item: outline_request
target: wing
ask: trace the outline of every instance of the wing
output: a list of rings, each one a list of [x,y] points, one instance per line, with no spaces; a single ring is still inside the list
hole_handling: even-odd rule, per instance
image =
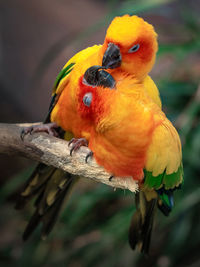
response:
[[[159,197],[158,202],[158,206],[162,212],[167,216],[172,209],[173,205],[173,191],[180,187],[183,182],[183,174],[182,155],[180,139],[178,133],[169,120],[165,117],[161,124],[158,126],[154,132],[151,145],[150,146],[147,155],[147,160],[144,172],[145,176],[144,181],[144,185],[146,188],[156,190]]]
[[[136,196],[136,211],[133,215],[129,232],[129,242],[132,248],[138,247],[140,251],[148,254],[149,247],[153,225],[156,204],[163,214],[168,216],[173,207],[173,191],[179,187],[183,180],[183,171],[182,162],[181,145],[179,136],[172,124],[167,119],[162,112],[159,112],[158,117],[162,116],[162,122],[155,130],[153,134],[152,141],[147,154],[147,160],[144,172],[144,184],[140,186],[140,191]]]
[[[50,116],[53,109],[57,102],[59,97],[63,90],[70,81],[71,77],[73,77],[73,68],[77,65],[84,65],[84,62],[87,58],[88,57],[93,54],[99,50],[100,45],[94,45],[94,46],[86,48],[87,49],[82,50],[76,54],[68,61],[60,72],[57,76],[52,90],[52,96],[48,112],[45,122],[46,123],[50,122]],[[74,74],[77,75],[77,74],[78,73]]]
[[[71,62],[71,63],[65,65],[63,69],[60,72],[56,78],[53,88],[52,92],[52,96],[47,116],[44,122],[45,123],[51,122],[50,121],[50,116],[53,109],[57,102],[58,98],[58,91],[61,91],[60,86],[61,88],[61,84],[64,89],[64,87],[63,85],[66,84],[69,75],[73,69],[73,66],[76,64]]]
[[[180,138],[176,130],[168,119],[165,117],[161,124],[156,128],[153,134],[153,138],[147,153],[147,160],[145,168],[145,183],[147,187],[151,188],[160,189],[163,185],[165,189],[172,189],[179,186],[182,182],[183,178],[182,155]]]
[[[155,103],[161,108],[162,108],[162,102],[161,104],[160,94],[158,89],[156,85],[149,75],[147,76],[146,76],[143,82],[143,83],[145,90],[150,97],[153,101]]]

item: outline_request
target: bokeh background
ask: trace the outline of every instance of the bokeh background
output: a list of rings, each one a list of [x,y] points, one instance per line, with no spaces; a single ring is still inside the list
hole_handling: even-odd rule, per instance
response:
[[[57,224],[46,241],[41,241],[38,230],[29,241],[24,244],[21,239],[23,230],[32,211],[31,205],[21,212],[14,210],[15,193],[31,172],[35,163],[25,158],[0,156],[0,200],[1,204],[0,223],[0,266],[67,266],[71,267],[94,266],[154,266],[162,267],[175,266],[185,266],[196,267],[200,266],[200,126],[199,122],[200,108],[200,0],[181,0],[177,1],[159,0],[120,1],[116,0],[105,1],[101,0],[28,0],[0,0],[0,112],[1,122],[15,123],[20,122],[34,122],[43,120],[48,108],[52,85],[58,72],[69,58],[78,51],[88,46],[103,42],[105,31],[111,20],[114,16],[128,13],[140,15],[154,25],[159,37],[159,50],[156,64],[151,74],[160,90],[164,110],[177,128],[182,139],[185,180],[184,186],[176,194],[175,198],[176,206],[170,217],[166,218],[158,212],[153,234],[150,254],[148,258],[130,250],[127,239],[127,235],[129,224],[134,208],[134,197],[131,193],[121,190],[114,191],[109,187],[89,181],[82,181],[75,190],[70,201],[63,211]]]

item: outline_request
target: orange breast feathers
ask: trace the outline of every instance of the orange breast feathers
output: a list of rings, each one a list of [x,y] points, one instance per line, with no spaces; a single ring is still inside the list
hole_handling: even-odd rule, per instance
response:
[[[152,102],[145,92],[141,85],[134,85],[132,79],[127,77],[117,84],[116,90],[107,88],[97,87],[93,87],[83,84],[81,79],[79,93],[77,96],[78,103],[77,107],[77,111],[81,118],[84,120],[90,121],[92,126],[90,129],[89,148],[93,151],[95,158],[98,164],[104,167],[107,171],[116,176],[120,176],[124,177],[131,176],[137,180],[141,180],[143,177],[143,170],[146,160],[147,150],[151,141],[153,132],[160,122],[157,121],[152,110]]]

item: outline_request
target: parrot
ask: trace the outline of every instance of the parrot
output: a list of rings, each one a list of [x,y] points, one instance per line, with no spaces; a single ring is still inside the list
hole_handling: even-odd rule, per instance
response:
[[[76,102],[76,96],[79,89],[79,81],[81,76],[84,75],[84,82],[93,86],[97,86],[99,81],[98,73],[99,74],[99,68],[103,68],[106,69],[111,85],[109,86],[103,83],[103,78],[101,78],[101,85],[110,87],[114,87],[114,83],[112,79],[117,82],[122,78],[121,73],[134,77],[136,83],[143,84],[146,92],[161,109],[162,107],[159,91],[156,85],[148,74],[151,70],[154,64],[158,48],[157,35],[152,25],[146,22],[141,18],[135,15],[124,15],[124,16],[114,18],[107,30],[106,36],[103,45],[95,46],[96,59],[95,61],[93,52],[91,54],[84,65],[82,61],[77,61],[69,75],[60,80],[60,84],[55,94],[59,95],[55,106],[51,111],[50,119],[58,125],[68,132],[72,132],[75,137],[81,136],[88,140],[89,132],[86,128],[91,126],[84,124],[78,115],[77,117]],[[63,70],[75,61],[79,54],[80,53],[80,59],[84,54],[84,50],[83,50],[68,61]],[[93,51],[94,46],[91,48],[87,48],[85,51]],[[71,121],[71,127],[69,127],[68,121]],[[109,82],[105,77],[104,81]],[[104,75],[100,75],[102,77],[106,76],[104,72]],[[81,124],[85,126],[83,130]]]
[[[116,89],[112,91],[109,87],[101,86],[95,87],[84,83],[84,76],[80,78],[77,99],[77,112],[87,125],[91,121],[90,136],[88,140],[88,146],[97,163],[101,166],[114,177],[117,176],[124,178],[131,177],[138,182],[139,187],[139,191],[136,195],[136,211],[133,216],[129,232],[129,242],[132,249],[138,248],[143,253],[148,255],[156,206],[161,210],[164,215],[168,216],[174,205],[173,194],[174,190],[180,188],[183,181],[183,176],[182,153],[180,138],[175,128],[160,108],[151,98],[148,94],[143,84],[138,84],[136,78],[121,73],[121,76],[116,84]]]
[[[158,46],[157,41],[157,35],[154,30],[153,26],[146,22],[141,18],[135,15],[126,15],[114,18],[107,31],[103,45],[96,45],[87,48],[79,52],[68,61],[58,75],[53,87],[51,100],[48,113],[42,125],[30,127],[23,129],[21,135],[22,141],[26,134],[37,132],[46,132],[51,135],[58,136],[69,141],[73,137],[82,138],[79,143],[75,142],[71,151],[75,150],[82,145],[87,145],[91,132],[93,122],[89,120],[84,121],[77,112],[77,94],[80,87],[80,77],[84,77],[84,82],[92,86],[101,86],[111,88],[121,79],[121,72],[126,76],[134,77],[137,84],[142,84],[145,91],[156,105],[160,108],[162,107],[159,92],[156,85],[148,74],[153,66],[155,59]],[[36,197],[35,207],[35,211],[24,232],[23,239],[26,241],[41,221],[43,225],[41,235],[44,240],[52,229],[63,205],[73,187],[80,178],[63,172],[45,164],[39,163],[22,189],[16,205],[16,209],[22,209],[32,198]],[[72,123],[68,128],[68,122]],[[100,66],[94,69],[93,66]]]

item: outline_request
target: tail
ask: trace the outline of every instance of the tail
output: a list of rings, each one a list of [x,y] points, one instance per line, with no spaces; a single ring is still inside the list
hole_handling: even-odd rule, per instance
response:
[[[129,231],[129,242],[132,249],[138,248],[142,253],[148,254],[151,238],[151,234],[153,226],[154,218],[156,208],[157,206],[165,216],[169,215],[174,205],[173,191],[180,188],[180,186],[173,189],[166,190],[164,187],[156,191],[152,190],[144,190],[137,193],[135,197],[136,207],[136,211],[133,215]]]
[[[44,240],[51,231],[56,222],[58,216],[64,201],[69,194],[73,186],[78,180],[79,178],[68,173],[62,171],[53,167],[45,165],[46,164],[39,163],[36,168],[33,172],[28,181],[24,187],[20,195],[16,205],[16,209],[22,209],[32,198],[36,197],[35,205],[35,211],[28,224],[23,235],[23,239],[27,240],[40,223],[42,223],[42,231],[41,235]]]
[[[136,211],[133,215],[131,223],[129,230],[129,243],[131,247],[133,250],[137,248],[138,249],[143,253],[148,254],[151,239],[151,235],[152,231],[155,212],[156,205],[157,201],[157,198],[155,198],[147,199],[146,194],[141,191],[136,194],[135,198],[136,204]]]

